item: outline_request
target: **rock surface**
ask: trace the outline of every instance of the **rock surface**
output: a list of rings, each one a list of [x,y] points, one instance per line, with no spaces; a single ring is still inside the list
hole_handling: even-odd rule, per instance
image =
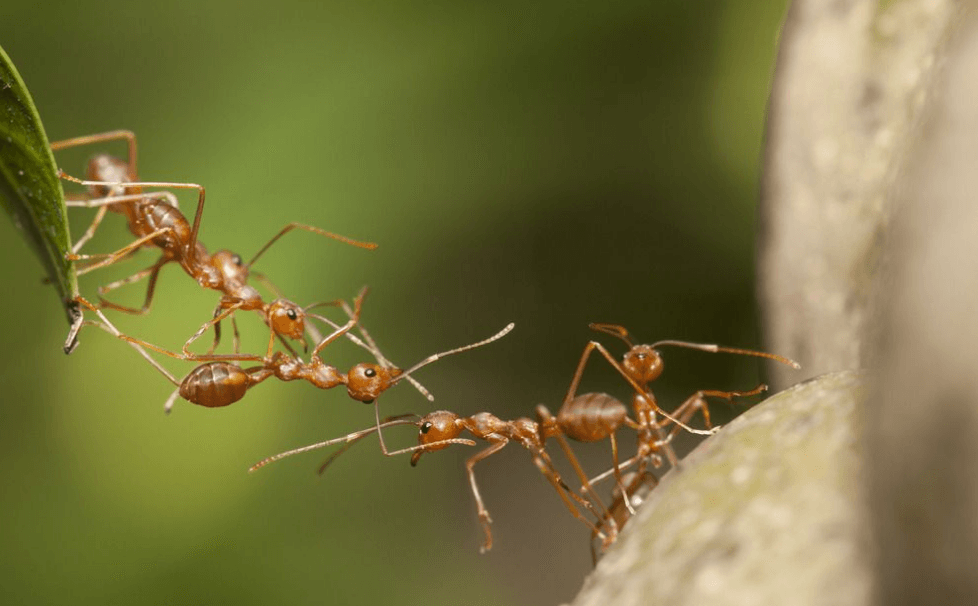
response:
[[[682,469],[669,473],[650,495],[586,582],[574,606],[725,605],[786,605],[808,606],[838,604],[857,606],[869,603],[871,570],[862,559],[864,538],[860,503],[862,482],[856,411],[864,396],[864,379],[856,372],[840,372],[809,381],[774,396],[744,414],[705,441],[682,461]]]

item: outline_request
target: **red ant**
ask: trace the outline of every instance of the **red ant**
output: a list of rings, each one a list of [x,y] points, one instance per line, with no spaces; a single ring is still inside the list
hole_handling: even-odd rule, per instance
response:
[[[565,435],[574,439],[601,434],[606,438],[609,427],[612,432],[627,419],[627,409],[621,402],[606,394],[584,394],[579,397],[580,406],[568,408],[559,418],[548,417],[541,423],[525,417],[507,422],[485,411],[466,417],[444,410],[430,413],[415,421],[403,420],[404,415],[377,421],[376,426],[337,438],[295,449],[266,458],[251,467],[252,471],[285,457],[330,445],[343,444],[320,468],[320,473],[340,454],[358,441],[382,427],[405,424],[419,426],[418,445],[390,452],[382,445],[384,455],[391,456],[412,452],[411,465],[415,467],[423,453],[442,449],[453,444],[475,445],[472,440],[458,437],[464,430],[476,438],[489,442],[489,446],[468,459],[466,465],[471,490],[476,502],[478,517],[485,533],[485,541],[479,551],[484,552],[492,548],[491,518],[483,502],[474,474],[475,464],[499,451],[511,441],[517,442],[529,451],[535,464],[555,489],[571,513],[607,542],[613,541],[617,530],[614,517],[605,509],[598,496],[589,490],[588,480],[572,450],[564,443],[566,456],[591,497],[586,499],[570,489],[562,479],[545,448],[545,437]],[[583,507],[599,520],[608,520],[602,530],[582,513],[577,506]],[[603,411],[604,415],[590,414],[597,410]],[[591,437],[587,441],[601,438]]]
[[[576,391],[591,353],[596,349],[634,389],[632,404],[638,426],[638,452],[634,457],[591,480],[593,484],[614,472],[621,488],[620,470],[640,461],[639,473],[645,472],[645,461],[654,456],[661,445],[669,442],[681,428],[693,433],[710,435],[718,430],[711,423],[706,398],[711,397],[721,398],[730,401],[735,397],[755,395],[767,389],[766,385],[761,385],[748,392],[705,390],[697,391],[669,414],[658,405],[648,385],[659,377],[663,370],[663,360],[656,348],[664,346],[675,346],[716,353],[721,352],[760,357],[774,360],[798,369],[800,365],[790,359],[774,354],[738,348],[671,340],[664,340],[648,345],[635,345],[630,338],[628,331],[620,325],[592,323],[589,328],[621,338],[630,348],[620,363],[598,341],[590,341],[584,350],[565,399],[565,406],[574,401]],[[704,431],[691,428],[686,424],[696,411],[701,411],[708,429]],[[675,423],[675,427],[664,440],[660,430],[670,422]],[[676,466],[678,462],[670,447],[666,452],[672,466]],[[666,418],[661,422],[656,420],[657,413]]]
[[[615,487],[612,492],[612,501],[608,508],[607,517],[603,518],[598,525],[599,530],[609,535],[612,528],[617,532],[621,531],[650,493],[659,483],[658,477],[648,470],[641,473],[631,471],[622,475],[623,484]],[[594,547],[595,539],[599,537],[599,533],[592,532],[590,544],[591,548],[592,561],[596,566],[597,560],[597,552]],[[610,544],[606,538],[602,543],[601,552],[606,551]]]
[[[146,299],[141,309],[134,309],[103,301],[104,306],[131,313],[146,314],[150,307],[158,274],[163,265],[174,260],[203,287],[220,291],[223,295],[214,315],[215,319],[209,322],[183,346],[185,355],[194,356],[188,350],[189,345],[211,325],[215,326],[215,341],[210,351],[215,348],[219,339],[218,322],[239,309],[256,310],[274,330],[273,322],[269,315],[271,305],[264,302],[257,290],[246,283],[250,266],[278,239],[293,229],[302,229],[362,248],[375,249],[377,244],[360,242],[310,226],[297,223],[288,224],[256,253],[248,264],[243,265],[240,256],[225,250],[209,255],[206,249],[197,239],[205,198],[204,187],[190,183],[136,182],[136,137],[131,131],[114,131],[56,142],[52,146],[52,150],[122,139],[128,140],[129,157],[127,163],[102,153],[89,163],[88,172],[89,180],[79,180],[60,171],[61,178],[89,187],[90,199],[71,204],[99,208],[96,218],[73,248],[68,260],[101,259],[79,270],[80,274],[115,263],[143,246],[156,246],[164,252],[161,258],[150,267],[99,289],[100,295],[120,286],[149,277]],[[76,250],[92,236],[108,210],[125,214],[130,231],[138,239],[115,252],[103,255],[79,255]],[[198,189],[198,204],[192,227],[174,203],[166,203],[163,199],[174,200],[171,193],[143,194],[142,187]],[[72,327],[65,345],[66,351],[71,351],[81,324]]]
[[[346,334],[358,323],[363,299],[366,293],[365,288],[355,300],[349,321],[317,344],[308,363],[280,352],[271,352],[272,340],[269,345],[269,353],[265,356],[245,354],[213,354],[199,357],[209,361],[194,369],[179,383],[168,373],[162,373],[179,388],[168,398],[164,408],[167,413],[171,410],[178,395],[191,402],[206,407],[224,407],[239,401],[250,388],[273,376],[283,381],[304,380],[321,389],[331,389],[345,384],[349,397],[364,403],[373,403],[385,391],[403,379],[410,379],[415,371],[441,358],[485,345],[502,337],[515,327],[512,323],[495,335],[480,342],[431,355],[405,371],[392,365],[377,352],[379,364],[369,363],[357,364],[344,374],[335,367],[324,363],[319,356],[322,349],[339,337]],[[121,339],[176,357],[180,355],[122,334]],[[229,361],[258,361],[261,365],[244,369]],[[435,399],[421,385],[414,382],[415,386],[430,400]],[[369,349],[376,352],[376,346],[370,341]]]

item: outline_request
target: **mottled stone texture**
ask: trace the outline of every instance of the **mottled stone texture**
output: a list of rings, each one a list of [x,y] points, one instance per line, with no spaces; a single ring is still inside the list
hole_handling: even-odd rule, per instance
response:
[[[871,291],[892,204],[890,192],[925,107],[943,43],[952,24],[956,3],[949,0],[909,0],[881,3],[865,0],[800,0],[793,3],[784,24],[769,107],[759,213],[758,260],[758,294],[763,320],[765,347],[801,362],[805,378],[859,366],[865,349],[865,330],[872,313]],[[769,365],[771,384],[779,389],[799,380],[796,372]]]
[[[798,0],[785,21],[770,107],[759,242],[759,295],[767,348],[800,360],[808,377],[842,369],[776,395],[707,440],[655,489],[586,584],[575,604],[818,605],[978,605],[978,198],[978,1],[926,0]],[[773,384],[783,386],[796,379],[772,367]]]
[[[869,568],[860,549],[859,487],[862,482],[856,411],[864,394],[864,380],[855,372],[842,372],[812,380],[774,396],[739,417],[684,458],[681,470],[670,472],[652,493],[586,582],[574,605],[581,606],[678,604],[719,606],[732,605],[866,605],[870,586]]]
[[[879,285],[880,316],[876,333],[876,352],[867,363],[877,371],[874,390],[865,410],[871,517],[868,521],[877,538],[879,603],[894,606],[922,604],[978,605],[978,341],[978,22],[978,16],[972,12],[960,16],[943,52],[939,83],[931,89],[930,108],[917,142],[907,155],[895,197],[895,210],[888,236],[889,257]]]

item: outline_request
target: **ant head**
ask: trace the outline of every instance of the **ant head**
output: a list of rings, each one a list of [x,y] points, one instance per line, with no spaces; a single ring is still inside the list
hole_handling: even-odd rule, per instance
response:
[[[402,374],[402,370],[397,368],[385,368],[379,365],[370,363],[362,363],[355,366],[349,371],[347,380],[348,392],[351,398],[366,403],[371,403],[392,385],[394,379]]]
[[[267,313],[267,321],[272,330],[277,334],[281,334],[293,339],[298,340],[303,338],[305,327],[305,313],[302,308],[291,302],[284,299],[278,299],[270,304]]]
[[[625,354],[623,360],[623,366],[630,376],[640,383],[645,383],[653,381],[659,377],[663,370],[663,362],[659,353],[649,345],[637,345]]]
[[[211,264],[219,270],[226,281],[232,281],[244,284],[248,279],[249,272],[241,257],[235,253],[227,250],[219,250],[214,253],[211,258]]]
[[[456,438],[464,428],[456,422],[459,418],[457,414],[447,411],[435,411],[423,417],[418,421],[419,431],[418,441],[420,446],[425,447],[413,452],[410,465],[415,466],[424,452],[440,450],[450,445],[449,443],[427,447],[427,445]]]

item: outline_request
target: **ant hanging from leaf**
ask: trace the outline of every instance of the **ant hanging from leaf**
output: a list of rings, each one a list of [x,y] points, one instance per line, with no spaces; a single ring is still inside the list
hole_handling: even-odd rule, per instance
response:
[[[315,227],[297,223],[288,224],[256,253],[248,264],[243,264],[240,256],[223,249],[211,256],[197,238],[205,199],[204,187],[194,183],[141,182],[137,180],[135,135],[129,131],[114,131],[52,143],[52,150],[125,139],[128,143],[129,159],[124,162],[106,154],[97,155],[88,165],[88,180],[78,179],[60,171],[61,178],[88,187],[89,199],[67,202],[72,206],[98,207],[98,211],[92,223],[72,249],[67,260],[95,260],[78,271],[79,275],[117,262],[144,246],[155,246],[163,252],[159,260],[150,267],[99,289],[100,295],[126,284],[149,278],[145,302],[139,310],[102,300],[102,306],[129,313],[144,314],[149,311],[160,269],[171,261],[177,263],[204,288],[218,290],[223,295],[214,313],[215,319],[209,322],[184,345],[184,352],[189,355],[188,346],[212,324],[215,328],[215,341],[208,354],[215,349],[220,338],[219,322],[239,309],[256,310],[266,323],[271,324],[268,316],[270,304],[264,302],[257,290],[246,283],[250,267],[269,247],[285,234],[295,229],[305,230],[365,249],[376,249],[376,244],[356,241]],[[132,233],[138,239],[113,253],[97,255],[82,255],[77,252],[94,234],[108,210],[123,214]],[[198,190],[198,204],[192,226],[179,210],[171,192],[143,193],[144,187]],[[70,330],[65,346],[66,353],[74,348],[81,324],[77,324]],[[238,351],[237,327],[235,326],[235,352]]]

